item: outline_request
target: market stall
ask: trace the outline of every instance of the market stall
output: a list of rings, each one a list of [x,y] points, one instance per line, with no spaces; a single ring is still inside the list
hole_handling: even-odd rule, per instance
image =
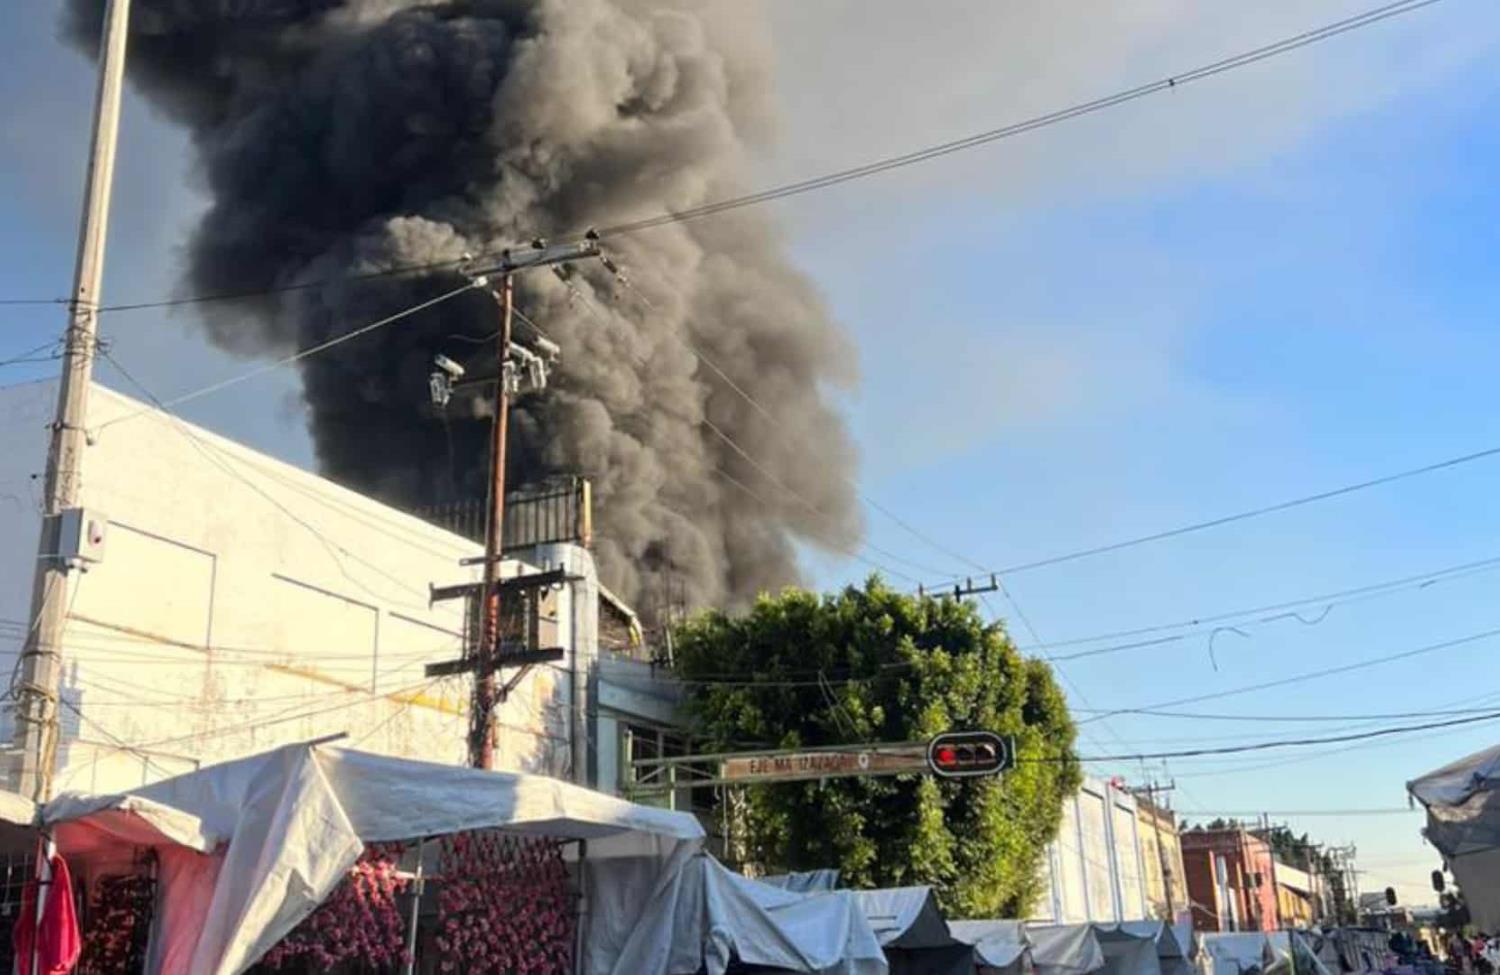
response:
[[[1106,964],[1105,956],[1092,924],[1026,925],[1025,932],[1038,975],[1083,975],[1102,970]]]
[[[1027,939],[1024,922],[1013,920],[965,920],[948,922],[950,931],[955,938],[973,947],[978,975],[1029,975],[1037,971]]]
[[[237,975],[261,960],[318,971],[340,961],[395,969],[417,947],[396,900],[415,876],[430,868],[437,886],[424,912],[433,920],[422,949],[478,966],[487,952],[530,953],[513,959],[534,971],[667,972],[667,967],[620,967],[617,932],[656,924],[639,889],[628,895],[609,887],[611,871],[626,862],[648,891],[670,883],[699,853],[703,831],[690,815],[642,807],[549,778],[448,767],[307,743],[200,770],[117,796],[63,795],[46,806],[41,820],[93,892],[110,891],[100,911],[124,918],[154,911],[135,927],[153,930],[143,967],[153,975]]]
[[[885,953],[892,975],[973,975],[976,965],[974,947],[954,936],[930,886],[853,891],[862,911]]]
[[[1500,930],[1500,744],[1449,764],[1409,782],[1406,788],[1425,808],[1428,816],[1424,835],[1442,855],[1458,884],[1462,889],[1475,927],[1484,931]]]

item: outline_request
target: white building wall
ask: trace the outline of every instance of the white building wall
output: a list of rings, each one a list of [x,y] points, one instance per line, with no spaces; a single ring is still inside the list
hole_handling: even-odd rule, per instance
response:
[[[1079,792],[1064,801],[1061,827],[1043,862],[1044,891],[1033,908],[1033,919],[1060,923],[1109,922],[1143,919],[1147,915],[1135,797],[1103,780],[1085,778]]]
[[[452,763],[464,761],[469,677],[425,678],[424,664],[460,657],[461,601],[429,605],[428,585],[471,581],[478,571],[459,562],[482,554],[478,545],[96,385],[89,410],[93,442],[84,457],[83,504],[110,519],[106,557],[97,567],[71,576],[65,646],[64,733],[57,787],[109,791],[291,741],[347,732],[349,743],[370,750]],[[48,382],[0,388],[0,663],[8,674],[26,634],[40,520],[41,475],[56,386]],[[502,767],[566,776],[571,770],[571,660],[535,668],[500,708],[497,756]],[[575,548],[569,567],[587,577],[576,585],[585,604],[596,600],[589,553]],[[557,597],[563,646],[572,644],[573,585]]]

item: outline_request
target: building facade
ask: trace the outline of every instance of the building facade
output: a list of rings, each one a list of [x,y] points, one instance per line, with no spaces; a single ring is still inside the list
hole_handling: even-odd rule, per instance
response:
[[[1059,837],[1049,846],[1043,866],[1045,894],[1034,910],[1034,920],[1067,923],[1087,921],[1112,922],[1148,918],[1148,883],[1136,796],[1117,784],[1087,777],[1077,793],[1064,803]]]
[[[1207,932],[1272,931],[1280,929],[1280,921],[1272,851],[1268,842],[1244,829],[1235,827],[1220,829],[1194,829],[1181,834],[1182,851],[1194,929]]]
[[[1322,913],[1316,876],[1277,859],[1273,865],[1279,917],[1284,926],[1308,928],[1321,919]]]
[[[426,666],[462,658],[467,623],[462,601],[433,601],[430,586],[476,581],[481,545],[96,385],[90,409],[91,444],[84,458],[81,506],[106,531],[96,559],[69,575],[57,788],[110,792],[285,743],[341,734],[361,749],[448,763],[465,761],[470,675],[428,676]],[[600,745],[599,664],[601,619],[629,618],[600,586],[587,548],[563,542],[536,546],[503,563],[504,576],[562,568],[565,580],[528,601],[524,628],[540,645],[562,647],[564,658],[526,670],[497,711],[497,766],[593,783],[612,766],[615,743]],[[41,522],[40,491],[57,384],[45,381],[0,389],[0,655],[8,673],[26,639]],[[6,741],[14,716],[4,713]]]
[[[1147,918],[1174,922],[1188,918],[1190,901],[1187,890],[1181,844],[1175,814],[1170,810],[1158,806],[1137,792],[1138,833],[1142,848],[1142,860],[1145,879]]]

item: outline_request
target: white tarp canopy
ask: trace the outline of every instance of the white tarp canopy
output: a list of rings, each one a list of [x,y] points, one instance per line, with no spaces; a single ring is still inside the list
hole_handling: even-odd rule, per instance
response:
[[[617,975],[651,972],[666,975],[722,975],[732,959],[755,971],[808,973],[818,975],[886,975],[887,965],[879,941],[866,920],[852,891],[794,892],[734,874],[707,855],[697,855],[651,888],[649,872],[639,873],[640,863],[624,860],[596,864],[594,888],[641,905],[641,922],[610,934],[618,939],[619,949],[593,961],[590,971],[612,971]],[[591,959],[602,945],[590,940]],[[624,911],[610,913],[624,919]]]
[[[1267,975],[1289,975],[1294,971],[1299,975],[1331,975],[1309,938],[1300,932],[1282,930],[1266,933],[1273,960],[1266,970]],[[1295,949],[1295,965],[1289,964],[1289,953]]]
[[[1500,787],[1500,744],[1441,767],[1408,783],[1408,791],[1425,806],[1428,816],[1425,835],[1443,856],[1464,894],[1475,925],[1482,930],[1500,929]]]
[[[34,852],[38,834],[35,830],[37,823],[36,807],[31,800],[19,794],[0,789],[0,851],[8,855],[23,855]]]
[[[1201,936],[1205,975],[1247,975],[1264,971],[1276,959],[1264,932],[1253,931],[1249,932],[1226,932],[1206,933]]]
[[[949,929],[956,939],[973,946],[976,964],[983,975],[1021,975],[1034,970],[1030,946],[1027,940],[1024,922],[1015,920],[966,920],[949,922]]]
[[[1300,975],[1331,975],[1307,938],[1299,932],[1276,931],[1272,932],[1253,932],[1209,933],[1201,935],[1205,975],[1237,975],[1285,973],[1292,969],[1287,963],[1289,946],[1294,944],[1296,948],[1296,972]]]
[[[60,850],[89,862],[131,844],[161,847],[159,924],[147,964],[148,975],[239,975],[321,904],[354,865],[366,845],[492,828],[562,839],[587,840],[589,869],[617,857],[645,867],[643,878],[656,885],[698,852],[705,834],[691,815],[647,808],[559,781],[535,776],[482,771],[386,757],[319,744],[300,744],[200,770],[117,796],[63,795],[45,806],[42,822],[56,828]],[[641,898],[597,896],[591,888],[590,929],[618,930],[643,923]],[[626,971],[665,975],[663,968],[614,969],[614,959],[596,953],[590,936],[589,973]]]
[[[971,945],[954,937],[931,888],[926,886],[853,891],[858,904],[884,950],[892,975],[974,975],[975,953]]]

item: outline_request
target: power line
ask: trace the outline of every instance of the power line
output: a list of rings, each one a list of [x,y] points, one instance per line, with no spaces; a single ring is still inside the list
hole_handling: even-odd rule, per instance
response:
[[[711,432],[766,480],[822,521],[835,529],[834,519],[770,471],[731,436],[705,416],[700,418],[699,423]],[[840,552],[890,576],[915,584],[919,581],[909,574],[875,561],[825,536],[813,535],[815,539],[828,548]],[[773,507],[769,501],[731,474],[715,464],[716,473],[767,508]],[[929,572],[933,570],[866,541],[863,547],[888,559],[914,566],[919,571]],[[589,299],[569,282],[564,282],[570,293],[580,300],[589,314],[601,325],[605,325],[601,314]],[[543,337],[549,337],[547,332],[517,308],[513,314]],[[646,365],[645,359],[637,357],[637,365]]]
[[[1177,774],[1176,778],[1208,778],[1229,775],[1238,775],[1312,761],[1352,751],[1409,744],[1414,742],[1449,736],[1464,728],[1454,729],[1443,729],[1402,739],[1398,741],[1384,741],[1362,742],[1271,761],[1248,765],[1238,764],[1234,766],[1201,771],[1190,771]]]
[[[482,260],[491,255],[482,255],[477,258],[469,254],[465,257],[435,262],[400,265],[374,271],[332,276],[284,285],[234,291],[208,293],[128,303],[106,304],[95,308],[96,313],[113,313],[242,300],[313,290],[332,284],[360,283],[365,281],[444,270],[457,270],[476,260]],[[71,298],[44,298],[0,299],[0,305],[70,305]]]
[[[695,343],[685,334],[681,339],[692,354],[730,389],[762,416],[772,428],[784,434],[791,432],[770,410],[736,381]],[[950,549],[929,535],[923,532],[865,493],[854,478],[840,471],[839,476],[848,484],[860,501],[887,518],[904,530],[947,557],[977,567],[977,563]],[[617,274],[617,279],[651,311],[656,311],[655,303],[626,276]],[[569,282],[565,282],[571,292],[592,310],[593,302]],[[883,553],[916,568],[920,571],[931,572],[915,562]],[[866,543],[872,550],[883,551],[870,544]]]
[[[1291,747],[1298,747],[1365,740],[1434,729],[1446,728],[1500,719],[1500,711],[1492,711],[1485,714],[1434,722],[1339,735],[1310,738],[1273,740],[1246,744],[1163,752],[1097,756],[1077,756],[1077,760],[1083,762],[1130,761],[1244,753]],[[1072,760],[1067,755],[1054,761]],[[1023,758],[1019,761],[1043,761]]]
[[[1399,0],[1384,6],[1162,79],[997,128],[876,161],[744,195],[600,229],[600,237],[618,236],[782,199],[895,170],[1023,134],[1159,93],[1171,90],[1305,47],[1434,4],[1438,0]]]
[[[1193,618],[1177,622],[1117,631],[1044,644],[1032,644],[1018,649],[1034,651],[1078,645],[1102,640],[1145,635],[1186,628],[1195,628],[1192,632],[1120,644],[1049,657],[1055,661],[1066,661],[1130,650],[1148,648],[1183,641],[1199,635],[1203,626],[1222,623],[1261,613],[1274,613],[1263,618],[1239,623],[1238,626],[1255,626],[1292,618],[1308,626],[1318,623],[1335,607],[1393,594],[1409,589],[1425,589],[1436,583],[1481,572],[1500,569],[1500,556],[1453,566],[1431,572],[1339,591],[1240,610]],[[1298,608],[1324,606],[1324,612],[1314,620],[1305,619],[1294,610]]]
[[[653,227],[692,220],[834,186],[1016,136],[1167,91],[1284,54],[1434,4],[1439,0],[1399,0],[1360,14],[1152,82],[1041,114],[1015,123],[853,167],[690,208],[612,226],[597,232],[601,238],[628,234]],[[354,282],[463,267],[494,255],[485,254],[436,262],[394,266],[371,272],[343,275],[251,290],[223,292],[100,306],[99,313],[121,312],[262,297],[319,288],[329,284]],[[0,305],[69,304],[70,298],[14,298],[0,300]],[[582,230],[569,238],[584,236]]]
[[[99,353],[118,370],[122,376],[154,405],[177,433],[188,441],[204,458],[231,478],[241,483],[274,507],[284,516],[305,530],[321,545],[348,582],[376,598],[425,613],[431,607],[415,603],[400,603],[385,593],[376,592],[352,575],[341,557],[346,557],[379,575],[398,588],[419,596],[429,596],[427,592],[409,584],[329,538],[270,494],[265,488],[233,468],[226,453],[195,433],[190,425],[166,408],[158,397],[119,363],[105,347]],[[150,410],[143,410],[126,416],[138,416]]]
[[[240,374],[164,401],[153,399],[157,408],[164,411],[233,386],[324,352],[339,345],[406,318],[451,299],[474,288],[473,282],[467,282],[462,286],[383,318],[269,363],[265,363]],[[144,409],[107,421],[99,427],[100,431],[115,424],[127,421],[151,411]]]
[[[1060,564],[1180,536],[1335,498],[1406,479],[1432,473],[1500,455],[1500,447],[1493,447],[1321,492],[1167,530],[997,569],[985,569],[981,571],[1007,575]],[[1424,0],[1430,3],[1438,0]]]
[[[1081,720],[1079,724],[1102,720],[1114,716],[1218,699],[1354,671],[1461,646],[1500,636],[1500,627],[1458,638],[1384,656],[1366,659],[1345,665],[1308,672],[1289,677],[1147,705],[1137,708],[1122,708],[1097,714]]]
[[[1491,713],[1495,707],[1480,708],[1445,708],[1438,710],[1335,715],[1277,715],[1182,712],[1146,709],[1132,709],[1128,713],[1133,716],[1146,716],[1201,720],[1247,722],[1359,722],[1415,718],[1470,713]],[[1090,709],[1078,709],[1073,710],[1087,713]]]
[[[57,349],[58,339],[53,339],[34,348],[16,354],[10,358],[0,360],[0,367],[28,363],[56,360],[59,356],[55,354],[43,356],[40,354],[50,349]]]

